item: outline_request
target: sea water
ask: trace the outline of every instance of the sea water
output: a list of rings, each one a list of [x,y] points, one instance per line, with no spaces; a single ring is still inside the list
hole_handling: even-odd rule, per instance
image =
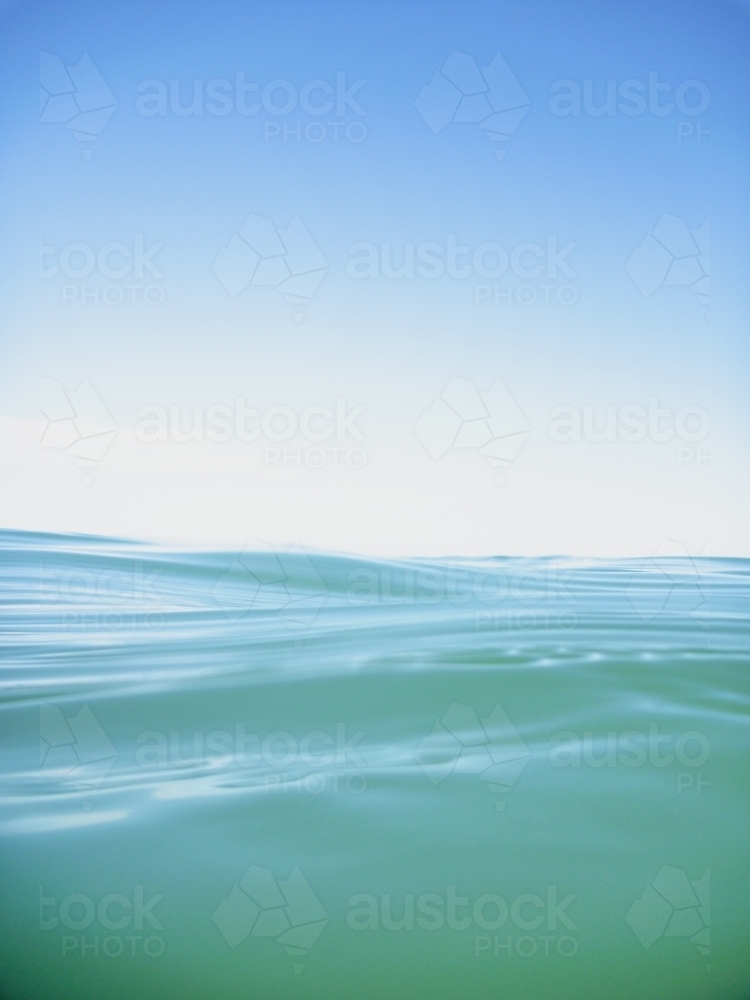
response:
[[[606,562],[557,559],[367,560],[285,548],[249,547],[241,552],[178,552],[116,540],[6,532],[0,536],[2,617],[0,992],[13,998],[409,998],[738,999],[750,994],[748,817],[750,563],[746,560],[663,558]]]

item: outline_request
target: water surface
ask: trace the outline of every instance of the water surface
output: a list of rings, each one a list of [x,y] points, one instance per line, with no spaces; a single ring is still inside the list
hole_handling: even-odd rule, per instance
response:
[[[4,532],[1,536],[2,647],[0,986],[8,996],[33,998],[378,997],[637,998],[740,998],[748,995],[748,704],[750,566],[746,560],[666,558],[609,562],[553,559],[377,561],[251,546],[242,553],[174,552],[118,540]]]

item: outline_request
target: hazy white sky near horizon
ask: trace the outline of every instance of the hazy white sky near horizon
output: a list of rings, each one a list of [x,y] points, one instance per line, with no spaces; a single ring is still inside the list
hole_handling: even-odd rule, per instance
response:
[[[53,2],[3,7],[0,193],[4,232],[0,256],[0,527],[101,534],[182,544],[243,546],[253,540],[372,555],[651,555],[668,539],[690,554],[750,556],[749,272],[750,268],[746,57],[750,17],[733,3],[444,4],[425,9],[377,4],[255,7],[223,1],[193,7],[178,24],[160,4],[81,3],[63,13]],[[94,140],[79,143],[69,127],[39,120],[40,50],[70,69],[87,53],[117,105]],[[454,121],[432,132],[454,78],[469,92],[489,85],[498,52],[521,88],[527,110],[505,139],[492,142],[476,123]],[[143,81],[179,81],[182,110],[198,80],[202,114],[143,114]],[[263,86],[281,80],[269,109],[238,113],[237,73]],[[285,271],[324,273],[310,295],[284,297]],[[231,107],[220,115],[209,110],[211,81],[227,81]],[[260,255],[266,272],[234,295],[233,280]],[[288,228],[298,216],[324,261],[303,240],[292,251]],[[581,96],[571,115],[554,111],[560,87]],[[163,439],[143,423],[148,406],[165,416]],[[204,419],[202,440],[177,441],[194,423],[196,407]],[[331,94],[335,104],[348,87],[351,97],[321,116],[312,112]],[[290,87],[298,103],[287,114],[276,113]],[[711,273],[711,301],[696,281]],[[610,81],[615,103],[603,113]]]

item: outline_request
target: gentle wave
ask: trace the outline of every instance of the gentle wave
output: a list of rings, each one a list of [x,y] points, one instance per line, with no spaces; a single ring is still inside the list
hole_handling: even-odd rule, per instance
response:
[[[110,539],[5,532],[0,534],[2,744],[0,754],[5,903],[11,956],[0,979],[15,996],[30,981],[39,995],[55,995],[54,981],[83,969],[97,996],[178,995],[328,996],[545,996],[577,997],[605,990],[611,997],[666,996],[740,997],[748,982],[742,931],[747,895],[747,784],[750,561],[662,558],[612,561],[537,559],[368,560],[293,549],[185,553]],[[714,965],[705,873],[710,869],[720,962]],[[159,898],[130,944],[140,891]]]

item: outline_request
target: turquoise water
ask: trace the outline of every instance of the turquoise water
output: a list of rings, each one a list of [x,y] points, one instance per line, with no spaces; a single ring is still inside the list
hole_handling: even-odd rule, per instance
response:
[[[598,562],[512,559],[385,562],[301,552],[177,553],[115,540],[2,533],[2,661],[0,991],[15,998],[371,997],[638,998],[742,998],[750,992],[748,948],[749,563],[745,560],[663,559]]]

